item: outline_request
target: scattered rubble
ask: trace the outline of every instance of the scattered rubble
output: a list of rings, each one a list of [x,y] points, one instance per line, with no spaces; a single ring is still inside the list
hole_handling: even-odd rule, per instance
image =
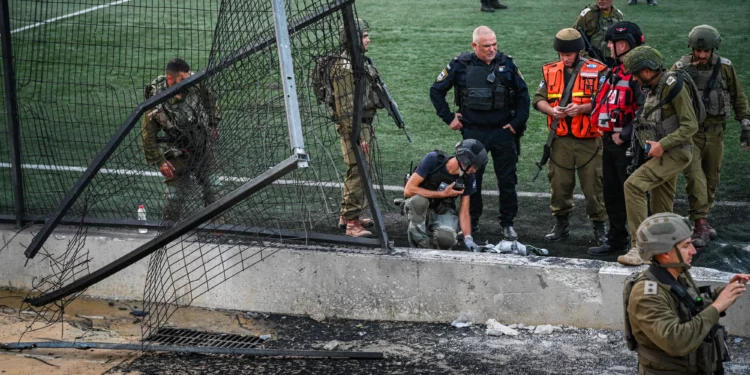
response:
[[[492,336],[500,336],[505,335],[512,336],[516,336],[520,333],[514,329],[504,325],[498,322],[494,319],[489,319],[486,323],[487,327],[486,334]]]

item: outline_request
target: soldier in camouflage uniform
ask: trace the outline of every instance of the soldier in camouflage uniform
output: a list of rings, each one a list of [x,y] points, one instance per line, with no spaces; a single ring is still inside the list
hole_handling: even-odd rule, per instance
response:
[[[361,174],[354,155],[352,129],[354,116],[355,86],[355,79],[352,67],[353,61],[346,50],[332,68],[331,77],[333,88],[334,119],[340,140],[344,161],[347,166],[339,226],[346,228],[346,235],[357,237],[369,237],[373,234],[364,228],[374,225],[373,220],[360,217],[367,204]],[[359,142],[368,164],[371,165],[371,141],[374,135],[373,120],[377,109],[384,108],[372,87],[373,80],[379,76],[379,72],[369,59],[365,59],[365,73],[368,77],[365,89]],[[364,20],[358,19],[357,24],[360,37],[360,46],[362,53],[367,52],[370,40],[368,23]],[[341,40],[344,45],[346,38],[342,29]]]
[[[692,138],[699,126],[693,106],[693,98],[687,81],[683,81],[673,72],[665,72],[663,68],[663,57],[660,52],[648,46],[639,46],[629,52],[623,61],[626,72],[631,74],[648,93],[643,107],[634,121],[634,128],[637,139],[648,150],[647,155],[649,159],[629,176],[624,187],[628,225],[631,239],[631,249],[627,254],[618,257],[618,262],[625,265],[638,265],[644,264],[636,244],[636,231],[648,214],[646,193],[651,192],[651,213],[672,212],[678,174],[688,166],[692,157]]]
[[[692,229],[687,219],[673,213],[660,213],[647,218],[637,229],[638,246],[642,249],[641,256],[644,262],[650,262],[651,266],[645,271],[632,275],[626,279],[623,294],[623,305],[625,313],[624,335],[629,349],[637,352],[639,361],[638,374],[647,375],[682,374],[724,374],[722,362],[729,359],[726,343],[726,332],[719,322],[719,318],[746,290],[745,284],[750,280],[750,274],[735,274],[726,286],[719,288],[713,292],[697,286],[688,271],[696,251],[691,241]]]
[[[734,109],[735,119],[741,123],[741,143],[750,144],[750,111],[747,97],[730,60],[719,56],[715,51],[719,46],[721,39],[718,31],[709,25],[696,26],[688,35],[688,45],[694,52],[684,56],[672,66],[672,70],[683,69],[692,77],[701,93],[706,108],[707,116],[693,137],[693,154],[691,163],[684,172],[687,183],[686,189],[690,206],[689,215],[695,226],[694,243],[696,247],[704,247],[709,239],[715,239],[716,233],[707,222],[707,216],[714,204],[715,194],[718,184],[724,148],[723,140],[726,129],[726,121],[731,115],[731,110]]]
[[[165,198],[166,202],[163,212],[163,219],[167,221],[180,221],[184,204],[183,200],[191,194],[192,177],[199,183],[205,206],[214,203],[220,184],[215,174],[216,164],[210,143],[218,136],[218,124],[221,119],[221,115],[211,92],[199,84],[185,89],[143,116],[141,140],[147,164],[158,166],[159,170],[165,178]],[[187,78],[193,74],[188,64],[183,59],[175,58],[168,62],[165,74],[156,78],[145,88],[144,97],[148,99]]]
[[[624,17],[621,11],[613,5],[613,0],[598,0],[583,9],[572,27],[576,29],[580,28],[587,37],[598,57],[588,56],[592,58],[597,58],[611,67],[616,63],[615,59],[610,58],[611,54],[605,38],[608,28],[618,22],[623,21]]]

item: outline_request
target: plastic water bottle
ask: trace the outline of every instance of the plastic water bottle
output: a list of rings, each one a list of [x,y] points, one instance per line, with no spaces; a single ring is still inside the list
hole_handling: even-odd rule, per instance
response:
[[[146,221],[147,220],[146,211],[144,205],[139,205],[137,212],[138,218],[138,220]],[[148,232],[148,229],[144,227],[140,227],[139,229],[139,233],[144,234]]]

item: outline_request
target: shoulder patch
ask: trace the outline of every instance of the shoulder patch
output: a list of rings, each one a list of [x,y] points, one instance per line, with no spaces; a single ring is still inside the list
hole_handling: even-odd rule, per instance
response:
[[[671,86],[676,82],[676,78],[674,76],[670,76],[666,81],[666,85]]]
[[[683,62],[682,61],[678,61],[675,63],[675,67],[678,69],[683,69],[685,66]]]
[[[543,80],[542,79],[539,85],[540,90],[542,88],[546,85],[546,82]]]
[[[440,82],[446,79],[448,75],[448,73],[447,69],[443,69],[439,75],[437,76],[436,81],[436,82]]]
[[[447,63],[446,70],[450,70],[451,68],[450,62],[448,65]]]
[[[646,282],[645,280],[644,291],[644,295],[657,295],[658,286],[656,282],[655,281],[647,280]]]
[[[589,7],[585,7],[587,8],[584,8],[580,14],[581,17],[585,16],[587,13],[591,11],[591,8]]]
[[[731,61],[729,59],[721,57],[720,60],[722,64],[731,66]]]

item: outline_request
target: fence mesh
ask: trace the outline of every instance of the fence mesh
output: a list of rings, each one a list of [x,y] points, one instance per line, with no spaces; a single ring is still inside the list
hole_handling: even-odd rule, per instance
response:
[[[89,217],[116,219],[123,212],[136,213],[137,206],[145,205],[148,218],[155,222],[158,234],[162,234],[249,181],[292,156],[271,1],[223,0],[216,9],[207,2],[192,11],[206,17],[216,15],[216,26],[204,71],[192,74],[202,63],[204,49],[185,49],[181,60],[172,59],[179,54],[170,49],[157,49],[161,58],[148,59],[149,66],[132,88],[112,92],[110,98],[129,97],[130,108],[118,102],[108,130],[97,134],[104,139],[120,125],[114,118],[122,120],[137,104],[185,80],[198,80],[197,84],[178,90],[164,103],[150,109],[126,135],[66,215],[67,222]],[[329,0],[299,0],[286,3],[302,130],[310,167],[297,169],[228,210],[204,221],[204,227],[189,232],[160,249],[151,249],[144,293],[144,308],[150,312],[143,322],[144,337],[163,325],[177,307],[189,305],[210,290],[275,253],[283,241],[306,242],[311,233],[342,234],[339,224],[342,193],[363,205],[366,201],[361,183],[348,191],[343,181],[358,167],[342,159],[341,133],[348,136],[347,129],[333,123],[352,125],[356,69],[344,27],[342,8],[350,2]],[[36,283],[33,293],[47,294],[89,274],[92,257],[85,248],[86,229],[82,226],[63,254],[54,254],[43,248],[37,260],[51,263],[54,272]],[[332,107],[320,102],[316,93],[322,84],[312,78],[323,56],[337,56],[329,69],[332,79],[323,83],[335,93]],[[41,324],[58,320],[74,295],[39,308]],[[52,151],[54,166],[66,165],[65,160],[82,160],[75,145],[68,150],[70,159]],[[73,126],[75,114],[69,112],[70,125],[82,137],[86,135],[85,126]],[[163,14],[181,14],[182,3],[163,10]],[[67,193],[68,180],[58,179],[59,187]],[[89,120],[104,128],[105,117]],[[59,176],[59,169],[37,171]],[[375,153],[378,145],[372,139],[369,154]],[[84,108],[65,103],[71,111]],[[37,142],[46,142],[48,137],[38,137]],[[61,108],[51,107],[50,116]]]

